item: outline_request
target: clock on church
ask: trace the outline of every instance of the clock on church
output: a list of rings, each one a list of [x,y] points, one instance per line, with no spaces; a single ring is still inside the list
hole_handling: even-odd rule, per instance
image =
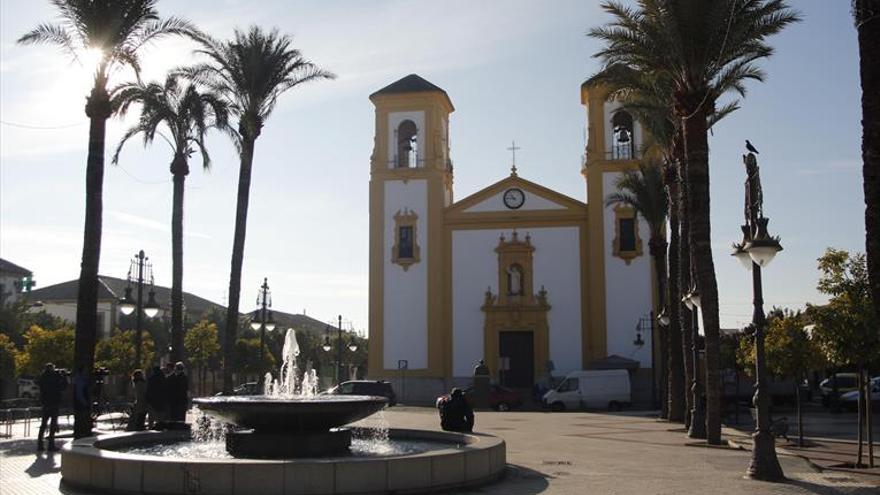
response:
[[[504,192],[503,201],[506,206],[511,209],[517,209],[521,207],[524,203],[525,198],[522,190],[517,188],[511,188]]]

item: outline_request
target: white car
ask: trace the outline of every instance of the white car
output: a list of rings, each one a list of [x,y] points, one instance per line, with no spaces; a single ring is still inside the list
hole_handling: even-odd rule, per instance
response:
[[[858,391],[851,391],[840,395],[840,404],[842,408],[849,410],[856,411],[858,407]],[[873,407],[875,411],[880,407],[880,376],[871,379],[870,398]]]

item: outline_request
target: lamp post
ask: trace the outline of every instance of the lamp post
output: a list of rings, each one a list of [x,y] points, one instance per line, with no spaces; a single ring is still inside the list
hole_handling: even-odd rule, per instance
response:
[[[767,481],[780,481],[785,479],[775,451],[775,439],[770,431],[769,400],[766,387],[765,342],[766,317],[763,308],[762,279],[761,269],[768,265],[782,248],[777,238],[770,236],[767,229],[769,219],[763,215],[763,198],[758,165],[755,154],[751,152],[743,156],[747,174],[745,185],[745,223],[742,227],[743,239],[741,243],[734,245],[733,255],[748,269],[752,270],[753,292],[753,320],[751,326],[754,333],[755,354],[756,391],[753,399],[756,410],[756,428],[753,437],[752,458],[746,474],[751,478]]]
[[[691,345],[692,358],[694,365],[691,389],[692,399],[691,419],[688,433],[688,437],[692,438],[703,439],[707,438],[705,419],[705,412],[702,397],[702,391],[699,376],[700,373],[698,339],[699,334],[698,321],[698,311],[700,307],[701,299],[697,288],[695,282],[689,292],[683,296],[682,300],[692,315],[692,347]],[[692,279],[695,279],[692,274]]]
[[[267,281],[267,277],[264,277],[264,281],[260,288],[257,300],[257,305],[260,306],[254,313],[250,326],[254,330],[260,330],[260,336],[259,365],[261,369],[258,380],[261,384],[264,381],[265,369],[263,370],[265,341],[265,332],[274,330],[276,326],[271,312],[266,308],[271,308],[272,304],[271,299],[271,293]]]
[[[340,314],[338,317],[336,349],[337,356],[337,360],[334,373],[335,384],[339,385],[342,375],[342,317]],[[325,337],[322,349],[326,352],[330,352],[332,348],[330,341],[330,336],[331,326],[328,324],[325,329]],[[356,352],[358,348],[357,344],[352,335],[347,346],[351,352]]]
[[[129,315],[136,311],[136,317],[134,347],[135,347],[135,367],[142,367],[142,317],[144,313],[150,319],[158,315],[160,308],[155,298],[154,282],[151,264],[142,249],[132,258],[127,277],[127,285],[124,296],[118,303],[120,312],[124,315]],[[143,305],[143,289],[146,275],[149,277],[150,287],[147,304]],[[132,298],[132,270],[136,272],[137,299]]]

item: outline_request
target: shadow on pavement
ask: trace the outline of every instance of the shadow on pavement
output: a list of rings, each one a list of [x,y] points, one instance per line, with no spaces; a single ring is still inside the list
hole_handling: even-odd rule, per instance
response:
[[[849,495],[877,495],[877,487],[846,487],[845,490],[839,490],[835,487],[825,486],[802,480],[789,479],[783,484],[794,486],[813,494],[822,495],[838,495],[842,493]]]
[[[42,452],[38,454],[33,462],[25,471],[29,476],[33,478],[48,474],[58,473],[61,471],[60,458],[60,453],[56,452]]]

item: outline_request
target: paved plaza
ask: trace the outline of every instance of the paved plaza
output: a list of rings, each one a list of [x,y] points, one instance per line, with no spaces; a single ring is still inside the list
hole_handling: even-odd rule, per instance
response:
[[[596,413],[494,412],[477,412],[477,430],[501,436],[507,441],[508,474],[500,483],[460,493],[521,495],[532,494],[668,494],[697,493],[728,494],[880,494],[880,476],[865,476],[835,471],[819,471],[799,457],[783,455],[779,458],[790,481],[783,484],[771,484],[744,479],[743,474],[750,458],[748,451],[692,445],[672,424],[658,421],[641,413],[601,414]],[[34,451],[36,428],[31,429],[31,438],[21,438],[25,431],[17,427],[12,438],[0,441],[0,495],[78,493],[60,489],[60,454],[47,453],[38,454]],[[389,424],[394,427],[438,429],[436,410],[430,408],[399,407],[383,413]]]

